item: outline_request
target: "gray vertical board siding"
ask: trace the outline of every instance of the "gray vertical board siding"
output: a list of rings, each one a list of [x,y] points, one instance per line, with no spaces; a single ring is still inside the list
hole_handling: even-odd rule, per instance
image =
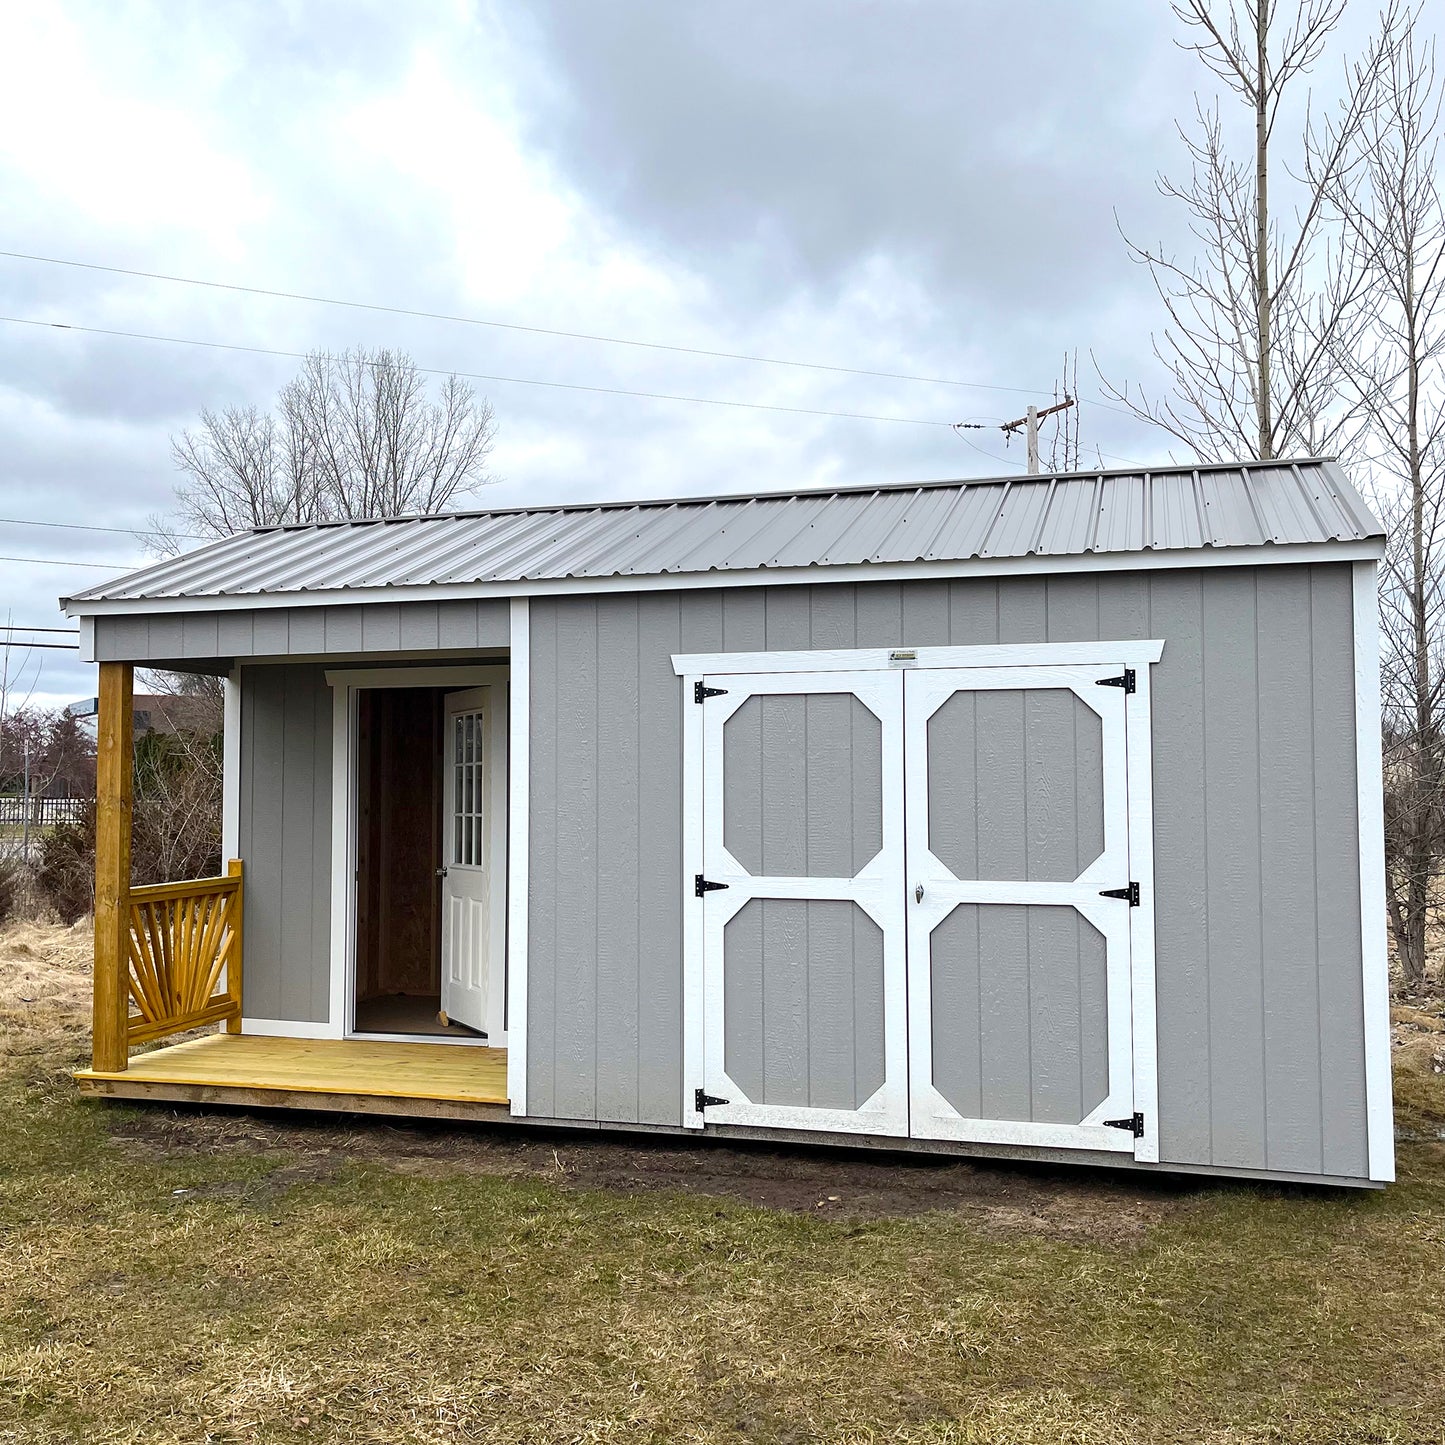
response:
[[[639,740],[639,695],[638,598],[634,595],[598,598],[597,658],[599,683],[596,722],[596,827],[597,887],[595,920],[597,1009],[596,1028],[597,1111],[604,1117],[629,1121],[637,1119],[640,1046],[640,909],[642,881],[638,867],[640,828],[639,802],[643,784]]]
[[[598,945],[566,935],[567,965],[559,974],[556,931],[599,916],[594,786],[584,847],[558,841],[579,838],[571,789],[558,789],[559,769],[593,758],[603,731],[614,748],[641,747],[641,825],[634,834],[608,824],[623,844],[608,862],[612,884],[634,869],[638,904],[636,1064],[615,1064],[636,1087],[638,1120],[679,1123],[683,892],[680,871],[682,690],[667,661],[671,653],[1163,637],[1164,657],[1152,670],[1160,1132],[1163,1161],[1364,1176],[1365,1159],[1350,565],[1293,565],[961,581],[935,585],[884,583],[637,593],[635,612],[579,599],[533,599],[531,930],[528,1036],[530,1111],[555,1117],[632,1119],[619,1101],[597,1107],[612,1085],[598,1082]],[[606,679],[601,659],[637,647],[637,702]],[[1273,876],[1281,845],[1295,855]],[[1298,825],[1306,832],[1283,846],[1279,840]]]
[[[761,695],[748,699],[724,725],[724,844],[739,863],[754,876],[853,878],[882,848],[882,789],[881,722],[852,694]]]
[[[1101,853],[1103,841],[1102,730],[1099,717],[1066,688],[956,692],[928,720],[929,843],[934,855],[960,879],[1072,881]]]
[[[1354,709],[1353,677],[1338,666],[1337,638],[1352,631],[1352,594],[1347,569],[1315,569],[1311,582],[1311,668],[1315,785],[1313,902],[1317,922],[1321,1140],[1322,1168],[1345,1176],[1365,1176],[1368,1170],[1364,1061],[1358,1046],[1364,1031],[1359,945],[1362,930],[1358,863],[1353,853],[1339,846],[1339,840],[1357,832],[1357,761],[1354,732],[1334,722]]]
[[[144,662],[342,653],[418,653],[504,647],[509,643],[509,604],[505,600],[483,599],[471,601],[381,603],[162,613],[95,618],[95,660]]]
[[[963,1117],[1076,1125],[1107,1096],[1108,1082],[1105,944],[1103,938],[1075,909],[1055,906],[963,904],[953,910],[933,932],[931,953],[933,1084]]]
[[[312,1023],[327,1022],[329,1010],[330,946],[330,871],[332,694],[319,664],[244,667],[241,672],[241,718],[239,843],[244,865],[245,942],[243,1011],[247,1017]]]
[[[754,898],[745,904],[724,929],[725,1069],[754,1103],[848,1109],[860,1107],[884,1082],[883,935],[877,924],[850,900]]]

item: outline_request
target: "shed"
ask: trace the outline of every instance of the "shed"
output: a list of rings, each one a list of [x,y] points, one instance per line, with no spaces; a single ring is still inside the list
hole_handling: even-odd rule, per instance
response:
[[[104,584],[64,601],[101,676],[95,1054],[79,1085],[90,1093],[822,1142],[1364,1186],[1393,1177],[1384,909],[1376,580],[1383,531],[1334,461],[1308,459],[484,512],[258,529]],[[127,711],[135,665],[214,673],[226,679],[224,878],[130,887]],[[131,1048],[204,1023],[218,1032],[134,1056]]]

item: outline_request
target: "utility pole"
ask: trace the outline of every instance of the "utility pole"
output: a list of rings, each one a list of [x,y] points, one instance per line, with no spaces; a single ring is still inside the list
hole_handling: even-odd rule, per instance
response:
[[[1051,415],[1075,406],[1075,399],[1066,396],[1062,402],[1042,410],[1030,404],[1025,416],[1002,425],[1001,430],[1008,436],[1020,428],[1026,428],[1027,440],[1027,473],[1033,475],[1039,474],[1039,421]]]

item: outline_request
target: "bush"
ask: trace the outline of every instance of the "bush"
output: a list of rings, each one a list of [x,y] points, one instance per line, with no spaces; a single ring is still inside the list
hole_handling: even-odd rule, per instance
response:
[[[41,892],[64,923],[73,924],[91,912],[94,905],[95,818],[93,805],[80,823],[60,825],[43,835],[40,843],[37,881]]]
[[[220,824],[222,777],[220,738],[191,734],[161,735],[149,732],[136,741],[132,822],[132,882],[135,886],[219,875],[222,869]],[[91,913],[94,905],[95,819],[93,806],[81,823],[61,825],[42,837],[37,878],[40,891],[67,925]]]
[[[15,913],[23,891],[23,869],[19,859],[11,856],[0,856],[0,924],[7,922]]]

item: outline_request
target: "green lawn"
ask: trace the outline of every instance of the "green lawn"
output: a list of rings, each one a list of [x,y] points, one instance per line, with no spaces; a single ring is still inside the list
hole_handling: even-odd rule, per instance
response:
[[[1416,1143],[1401,1150],[1401,1183],[1382,1194],[1133,1183],[1110,1176],[846,1161],[835,1176],[826,1158],[727,1151],[717,1175],[695,1172],[700,1151],[609,1141],[146,1110],[79,1100],[64,1074],[82,1052],[71,1004],[46,1011],[46,1000],[0,1010],[0,1441],[669,1441],[772,1442],[1445,1441],[1445,1145]],[[756,1207],[748,1194],[783,1199],[789,1207]]]

